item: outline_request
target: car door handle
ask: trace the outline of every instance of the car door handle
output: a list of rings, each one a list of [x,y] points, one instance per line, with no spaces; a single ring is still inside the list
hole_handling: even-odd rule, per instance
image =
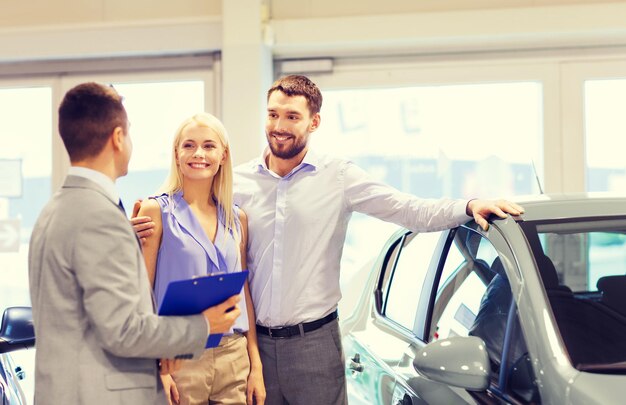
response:
[[[20,380],[24,380],[26,376],[26,374],[20,366],[17,366],[15,369],[15,373],[18,379]]]
[[[364,368],[360,361],[360,355],[359,353],[355,353],[354,357],[352,358],[349,366],[350,370],[354,371],[355,372],[361,372],[365,369]]]

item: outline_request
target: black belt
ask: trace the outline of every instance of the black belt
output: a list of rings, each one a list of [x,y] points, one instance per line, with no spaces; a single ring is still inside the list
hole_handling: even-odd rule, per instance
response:
[[[337,310],[320,319],[309,322],[301,323],[297,325],[287,326],[275,328],[269,328],[264,326],[258,325],[256,327],[257,332],[275,338],[287,338],[295,336],[304,336],[305,333],[313,331],[330,322],[338,318]]]

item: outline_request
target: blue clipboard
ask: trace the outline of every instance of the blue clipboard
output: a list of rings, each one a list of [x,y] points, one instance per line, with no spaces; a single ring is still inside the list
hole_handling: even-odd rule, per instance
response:
[[[231,296],[241,293],[245,281],[248,275],[248,271],[210,275],[196,278],[170,282],[168,285],[158,312],[159,315],[170,316],[190,315],[199,314],[207,308],[221,303]],[[214,347],[218,346],[223,334],[210,334],[207,341],[206,348]]]

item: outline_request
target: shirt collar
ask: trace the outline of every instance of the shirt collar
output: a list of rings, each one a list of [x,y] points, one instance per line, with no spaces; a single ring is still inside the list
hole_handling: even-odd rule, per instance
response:
[[[288,174],[284,177],[288,177],[293,174],[305,168],[310,168],[311,171],[316,171],[320,164],[320,159],[319,155],[309,148],[301,163],[297,166]],[[268,172],[273,173],[268,167],[266,162],[267,158],[270,153],[269,147],[266,147],[260,157],[253,162],[253,166],[256,168],[257,172]]]
[[[99,185],[104,191],[106,196],[112,200],[115,204],[119,204],[119,195],[116,189],[115,184],[109,177],[102,173],[98,171],[88,168],[75,166],[71,166],[68,171],[68,175],[71,175],[89,179]]]

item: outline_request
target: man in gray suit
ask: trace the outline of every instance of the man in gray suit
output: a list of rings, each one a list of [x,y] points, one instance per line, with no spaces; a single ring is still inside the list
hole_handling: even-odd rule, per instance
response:
[[[201,356],[209,333],[227,332],[239,314],[238,295],[197,315],[184,317],[160,317],[156,315],[144,262],[137,239],[124,213],[114,183],[117,178],[126,174],[132,150],[127,115],[120,95],[111,87],[95,83],[84,83],[73,88],[65,96],[59,109],[59,130],[72,164],[64,184],[43,210],[32,232],[29,254],[29,276],[37,349],[36,357],[35,400],[36,404],[103,404],[110,405],[167,403],[158,376],[157,358],[163,358],[162,372],[175,371],[182,359]]]

